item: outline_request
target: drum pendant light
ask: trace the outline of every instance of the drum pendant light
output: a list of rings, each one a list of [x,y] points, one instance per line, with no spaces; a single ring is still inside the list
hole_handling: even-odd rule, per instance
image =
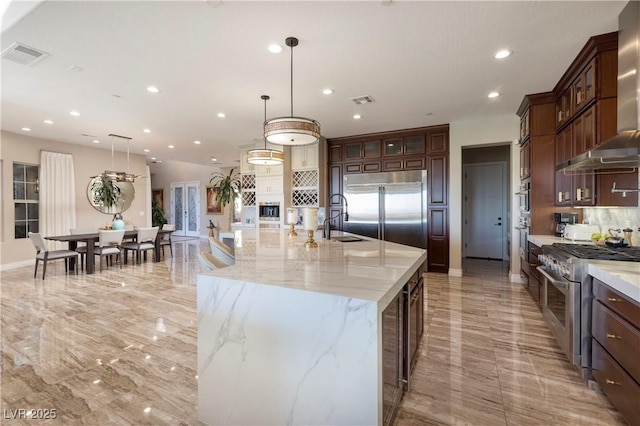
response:
[[[283,164],[284,160],[284,153],[280,151],[275,150],[267,149],[266,144],[266,139],[264,139],[264,149],[256,149],[248,151],[248,155],[247,162],[251,164],[262,165],[278,165]],[[261,97],[264,101],[264,118],[266,123],[266,102],[271,98],[267,95],[262,95]]]
[[[285,41],[286,45],[291,48],[291,84],[290,88],[291,92],[291,116],[274,118],[264,122],[264,133],[266,140],[272,143],[280,145],[308,145],[318,142],[320,135],[320,123],[315,120],[307,118],[293,116],[293,47],[298,46],[298,39],[294,37],[288,37]]]

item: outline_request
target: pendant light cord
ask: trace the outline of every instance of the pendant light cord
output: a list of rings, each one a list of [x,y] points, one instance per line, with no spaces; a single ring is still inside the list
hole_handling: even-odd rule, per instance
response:
[[[291,107],[290,112],[291,110],[290,116],[293,117],[293,66],[293,50],[294,46],[293,43],[290,47],[290,53],[291,51],[290,58],[290,65],[291,81],[290,85],[291,103]]]

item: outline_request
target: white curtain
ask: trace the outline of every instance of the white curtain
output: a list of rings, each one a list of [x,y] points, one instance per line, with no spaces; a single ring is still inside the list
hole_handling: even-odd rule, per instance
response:
[[[152,186],[150,172],[150,168],[147,164],[146,169],[146,186],[145,190],[146,196],[146,213],[145,211],[146,219],[146,227],[152,227],[152,211],[151,207],[152,193]]]
[[[64,235],[69,234],[71,228],[76,228],[75,185],[73,155],[41,151],[40,172],[40,232],[43,236]],[[49,249],[55,249],[64,248],[66,243],[59,243],[47,242]]]

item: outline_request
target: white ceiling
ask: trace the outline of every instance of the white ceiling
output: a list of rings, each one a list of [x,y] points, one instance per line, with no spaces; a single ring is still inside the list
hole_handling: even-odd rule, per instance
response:
[[[16,41],[49,53],[50,57],[30,67],[2,59],[2,129],[20,134],[22,126],[31,128],[30,136],[93,146],[92,139],[101,140],[100,146],[111,149],[110,132],[132,137],[131,151],[164,160],[209,164],[214,155],[224,167],[237,165],[239,146],[262,140],[263,94],[272,96],[267,106],[268,117],[289,115],[290,55],[284,41],[287,36],[296,36],[301,42],[294,50],[294,114],[319,120],[326,138],[432,125],[515,113],[524,94],[550,91],[590,36],[617,30],[617,16],[627,2],[524,1],[510,2],[415,2],[395,1],[294,2],[200,1],[46,1],[35,8],[2,33],[2,51]],[[510,48],[515,54],[501,62],[491,57],[499,48]],[[349,98],[370,94],[376,103],[357,106]],[[279,54],[270,53],[266,47],[275,41],[286,48]],[[155,95],[145,91],[148,85],[157,85],[162,91]],[[496,99],[487,99],[488,92],[496,90],[503,95]],[[327,86],[336,91],[328,97],[320,92]],[[73,108],[81,113],[80,118],[68,115]],[[351,119],[356,112],[362,114],[362,120]],[[43,123],[46,118],[55,121],[51,126]],[[217,118],[217,112],[227,113],[224,119]]]

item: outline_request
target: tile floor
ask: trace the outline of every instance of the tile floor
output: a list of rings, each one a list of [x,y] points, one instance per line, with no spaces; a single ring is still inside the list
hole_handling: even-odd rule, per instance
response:
[[[49,265],[46,280],[34,279],[32,266],[1,272],[0,296],[1,320],[0,425],[34,425],[35,419],[14,420],[16,409],[56,409],[57,419],[38,420],[36,424],[83,425],[199,425],[197,414],[196,340],[197,332],[196,296],[197,252],[208,249],[206,240],[174,241],[174,256],[157,263],[114,267],[94,275],[65,275],[63,264]],[[425,333],[411,391],[406,394],[396,420],[397,425],[614,425],[625,424],[604,396],[588,389],[554,342],[533,302],[520,285],[509,283],[504,262],[472,261],[465,263],[465,278],[453,278],[440,274],[426,274]]]

